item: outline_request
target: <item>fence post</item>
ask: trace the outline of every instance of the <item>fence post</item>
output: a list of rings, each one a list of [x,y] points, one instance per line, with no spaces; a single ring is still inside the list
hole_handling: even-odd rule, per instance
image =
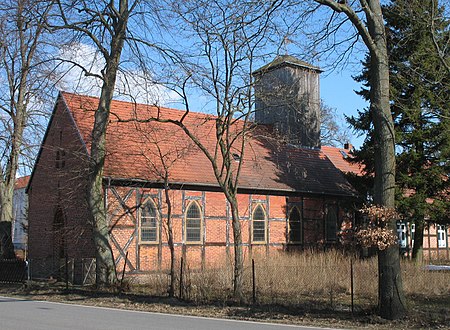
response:
[[[26,264],[27,280],[30,281],[31,279],[31,269],[30,260],[27,259],[25,262]]]
[[[65,258],[65,278],[66,290],[68,290],[69,279],[68,262],[68,256],[66,253]]]
[[[182,298],[183,286],[183,267],[184,269],[183,265],[184,261],[183,257],[181,257],[181,261],[180,274],[180,281],[179,294],[179,298],[182,299],[183,297]]]
[[[351,309],[352,315],[353,317],[354,309],[354,286],[353,263],[353,256],[350,261],[350,267],[351,285]]]
[[[252,261],[252,288],[253,300],[253,304],[256,304],[256,284],[255,267],[255,262],[253,258]]]
[[[128,251],[127,250],[125,257],[124,265],[123,269],[122,274],[120,285],[121,289],[122,288],[124,276],[125,274],[126,267],[128,255]]]

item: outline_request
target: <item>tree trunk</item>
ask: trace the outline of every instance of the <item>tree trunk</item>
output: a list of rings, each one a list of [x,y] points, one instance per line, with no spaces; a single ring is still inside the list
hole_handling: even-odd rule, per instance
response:
[[[12,240],[12,233],[13,211],[13,202],[14,182],[11,184],[5,183],[2,192],[0,200],[1,203],[0,208],[1,215],[0,222],[0,259],[14,259],[15,257],[14,246]]]
[[[172,207],[170,198],[169,193],[168,179],[166,174],[165,181],[165,201],[167,205],[167,217],[168,239],[168,244],[170,251],[170,280],[168,293],[170,297],[174,297],[175,275],[175,253],[173,237],[173,230],[171,214],[172,214]]]
[[[379,284],[379,304],[378,306],[380,315],[384,318],[393,320],[402,317],[406,314],[406,308],[401,275],[399,250],[397,244],[387,249],[378,252]]]
[[[26,89],[25,78],[29,71],[25,70],[20,84],[17,102],[15,104],[16,115],[15,115],[13,123],[12,141],[10,154],[7,161],[5,173],[0,170],[2,177],[0,183],[0,222],[2,223],[0,231],[0,239],[1,249],[0,258],[7,259],[11,259],[15,258],[14,246],[12,240],[12,225],[14,220],[13,207],[13,201],[15,185],[16,180],[15,179],[18,167],[19,157],[22,146],[23,134],[26,118],[25,113],[26,111],[24,94]]]
[[[422,263],[423,259],[423,250],[424,228],[424,224],[423,220],[419,220],[415,222],[414,243],[412,251],[412,259],[417,263]]]
[[[129,13],[127,0],[121,0],[119,10],[111,27],[114,31],[110,46],[110,52],[103,75],[103,83],[98,107],[95,113],[95,117],[94,126],[92,132],[92,141],[90,159],[90,170],[88,196],[89,206],[91,211],[93,223],[93,237],[96,250],[96,283],[99,287],[115,285],[117,278],[113,254],[109,240],[109,225],[107,219],[103,190],[103,173],[105,161],[106,149],[106,133],[109,120],[111,101],[112,101],[120,60],[125,38]]]
[[[117,279],[114,259],[109,239],[109,225],[107,220],[106,209],[104,202],[103,181],[103,173],[106,151],[106,132],[109,119],[109,108],[112,98],[114,86],[115,76],[112,72],[108,71],[111,76],[107,77],[113,82],[112,86],[105,81],[103,86],[98,108],[95,114],[95,121],[92,136],[92,141],[90,163],[90,172],[88,196],[88,200],[93,222],[93,238],[96,250],[96,283],[98,287],[111,286],[115,284]]]
[[[389,69],[384,22],[382,18],[381,6],[379,1],[372,0],[368,2],[374,16],[367,16],[368,29],[374,41],[374,48],[370,49],[371,59],[371,74],[370,107],[373,118],[375,137],[375,170],[374,203],[389,208],[395,208],[395,146],[394,125],[390,109],[389,86]],[[398,246],[394,245],[378,253],[379,291],[379,308],[380,316],[387,319],[397,319],[403,317],[406,313],[406,308],[401,276],[399,251]],[[396,233],[396,222],[394,218],[389,224],[389,228]]]
[[[243,255],[242,246],[241,225],[239,219],[238,203],[236,197],[228,199],[230,203],[231,212],[232,218],[233,238],[234,242],[234,283],[233,281],[234,296],[238,301],[242,301],[243,297]]]

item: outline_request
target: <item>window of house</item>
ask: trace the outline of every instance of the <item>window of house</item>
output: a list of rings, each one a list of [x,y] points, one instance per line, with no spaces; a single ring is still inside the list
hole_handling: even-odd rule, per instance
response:
[[[443,225],[437,225],[438,246],[440,248],[446,248],[447,246],[446,227]]]
[[[202,239],[202,233],[201,235],[202,227],[202,223],[201,210],[199,206],[196,202],[192,202],[188,207],[186,213],[185,229],[186,239],[187,242],[200,242]]]
[[[65,155],[66,157],[65,151],[64,149],[60,149],[56,151],[56,155],[55,166],[57,168],[64,168],[65,166]]]
[[[410,227],[410,238],[409,240],[411,249],[412,249],[414,245],[415,229],[415,224],[411,224]]]
[[[158,241],[158,221],[157,212],[154,204],[151,200],[147,200],[141,209],[140,224],[140,241],[144,243],[152,243]]]
[[[407,224],[403,222],[397,222],[397,227],[398,243],[400,248],[406,248],[407,246]]]
[[[301,243],[302,241],[302,230],[301,215],[299,210],[298,207],[293,207],[289,215],[289,242],[294,243]]]
[[[337,206],[335,205],[330,205],[327,207],[327,211],[325,221],[325,228],[326,240],[327,242],[331,242],[336,241],[337,235],[337,219],[338,221],[337,212]]]
[[[258,205],[254,210],[253,212],[252,219],[252,241],[255,242],[265,242],[266,240],[266,215],[264,210],[262,206]]]

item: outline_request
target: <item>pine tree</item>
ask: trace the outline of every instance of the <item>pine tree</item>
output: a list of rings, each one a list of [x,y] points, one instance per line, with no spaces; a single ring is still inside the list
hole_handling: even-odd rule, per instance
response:
[[[438,6],[437,2],[432,0],[421,1],[417,0],[396,0],[383,8],[386,23],[388,50],[390,57],[390,75],[391,109],[395,123],[397,150],[397,167],[396,180],[398,188],[397,199],[397,207],[407,220],[416,225],[414,243],[413,258],[419,257],[423,242],[423,231],[426,219],[439,223],[449,223],[450,213],[450,200],[448,192],[450,188],[450,78],[442,60],[449,61],[450,50],[443,54],[436,51],[435,42],[443,46],[450,42],[450,21],[443,16],[444,8]],[[369,170],[373,167],[373,146],[372,121],[367,111],[359,111],[358,116],[348,119],[355,129],[368,133],[364,145],[357,154],[358,158],[364,162]],[[367,87],[370,87],[370,72],[367,68],[357,80],[364,83],[365,87],[360,93],[363,97],[368,97]],[[367,57],[365,65],[369,62]]]

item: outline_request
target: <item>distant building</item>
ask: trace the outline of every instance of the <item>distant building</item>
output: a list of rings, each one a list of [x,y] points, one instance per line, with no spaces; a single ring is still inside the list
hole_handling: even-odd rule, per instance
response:
[[[28,223],[27,219],[28,205],[28,197],[26,194],[26,189],[30,176],[25,176],[17,179],[16,181],[14,193],[13,198],[13,212],[14,218],[12,226],[12,239],[16,255],[23,258],[26,257],[27,245],[27,229]]]
[[[424,259],[430,261],[443,259],[450,260],[450,226],[436,224],[436,219],[427,218],[424,232],[423,249]],[[348,162],[351,157],[351,153],[352,145],[346,144],[343,148],[329,147],[322,147],[322,151],[333,163],[333,164],[345,174],[350,173],[360,176],[364,174],[364,169],[360,164]],[[399,246],[402,253],[406,256],[410,256],[414,242],[415,224],[406,221],[397,223],[397,233],[399,240]],[[429,203],[434,202],[430,198]]]

